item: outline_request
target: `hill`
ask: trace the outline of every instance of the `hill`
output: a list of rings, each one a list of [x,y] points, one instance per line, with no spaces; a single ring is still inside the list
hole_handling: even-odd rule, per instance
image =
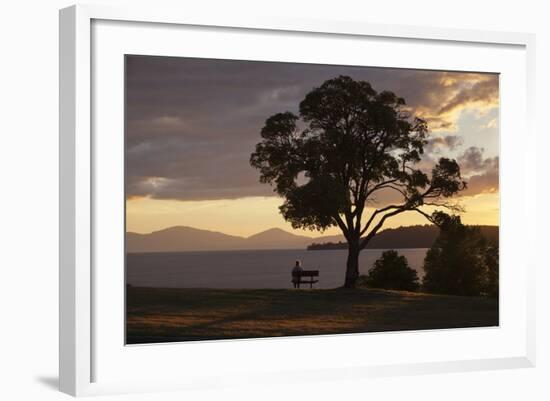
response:
[[[343,236],[326,236],[314,238],[302,235],[293,234],[277,228],[273,228],[247,237],[235,236],[213,231],[199,229],[183,226],[177,226],[145,234],[141,234],[129,232],[126,235],[126,250],[131,253],[144,252],[170,252],[236,250],[283,249],[300,249],[317,250],[346,249],[347,245],[343,240]],[[439,232],[436,226],[424,225],[386,229],[373,238],[368,248],[430,248]],[[482,232],[489,238],[498,240],[498,226],[481,226]]]
[[[273,228],[251,236],[245,239],[246,243],[250,248],[248,249],[281,249],[304,248],[312,242],[312,237],[301,236],[290,233],[278,228]]]
[[[386,229],[377,234],[368,244],[367,249],[383,249],[394,248],[398,249],[411,248],[431,248],[439,233],[439,229],[433,225],[417,225],[412,226]],[[327,241],[322,243],[314,243],[306,248],[309,250],[324,250],[347,249],[347,243],[342,241],[336,242]],[[489,239],[498,242],[499,234],[499,226],[479,226],[482,234]]]
[[[128,252],[169,252],[233,250],[260,249],[303,249],[314,240],[311,237],[296,235],[277,228],[270,229],[248,237],[233,236],[218,232],[182,226],[177,226],[146,234],[141,234],[129,232],[126,235],[126,248]]]
[[[244,238],[241,237],[228,235],[223,233],[181,226],[164,229],[147,234],[141,234],[128,232],[126,235],[126,247],[128,252],[168,252],[187,251],[210,250],[220,250],[239,249],[243,246]]]

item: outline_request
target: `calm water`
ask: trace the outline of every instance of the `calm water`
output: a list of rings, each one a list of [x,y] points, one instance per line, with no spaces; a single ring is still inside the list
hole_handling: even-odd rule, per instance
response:
[[[305,270],[320,270],[319,283],[315,284],[315,288],[334,288],[343,284],[347,251],[343,250],[319,251],[295,250],[248,250],[244,251],[188,252],[170,253],[133,253],[127,255],[127,282],[134,286],[185,288],[291,288],[290,273],[296,259],[300,259]],[[427,249],[402,249],[397,251],[406,257],[410,266],[418,272],[419,278],[423,276],[422,265]],[[360,273],[366,273],[384,250],[362,250],[360,258]]]

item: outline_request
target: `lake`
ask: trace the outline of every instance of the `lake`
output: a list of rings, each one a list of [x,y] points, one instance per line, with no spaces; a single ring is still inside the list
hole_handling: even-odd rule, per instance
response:
[[[127,283],[139,287],[194,288],[291,288],[291,270],[296,260],[301,260],[304,270],[320,270],[320,276],[315,288],[332,288],[342,286],[344,279],[347,250],[311,251],[297,249],[287,250],[211,251],[156,253],[127,253]],[[398,249],[398,253],[406,257],[411,267],[417,271],[419,278],[424,276],[422,265],[427,249],[420,249]],[[361,252],[359,263],[361,275],[367,273],[376,259],[383,253],[383,249],[368,249]]]

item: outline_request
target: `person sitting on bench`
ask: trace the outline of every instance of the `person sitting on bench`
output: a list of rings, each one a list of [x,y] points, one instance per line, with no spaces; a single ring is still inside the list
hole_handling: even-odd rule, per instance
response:
[[[294,268],[292,270],[292,282],[294,286],[294,288],[300,288],[300,285],[301,277],[300,273],[303,272],[303,268],[301,266],[301,262],[298,260],[296,260]]]

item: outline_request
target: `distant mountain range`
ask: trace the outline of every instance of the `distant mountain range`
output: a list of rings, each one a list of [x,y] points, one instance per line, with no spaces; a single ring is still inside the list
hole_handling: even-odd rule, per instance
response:
[[[141,234],[129,232],[126,235],[127,252],[170,252],[187,251],[265,249],[304,249],[313,242],[320,239],[293,234],[277,228],[273,228],[248,237],[244,237],[229,235],[223,233],[181,226],[177,226],[146,234]],[[339,236],[325,237],[329,241],[338,241],[343,238]]]
[[[182,226],[177,226],[146,234],[126,232],[126,250],[131,253],[144,252],[173,252],[219,250],[248,250],[271,249],[305,249],[318,250],[347,248],[342,235],[314,237],[293,234],[277,228],[273,228],[248,237],[244,237],[229,235],[219,232],[204,230]],[[417,226],[403,227],[395,229],[387,229],[381,232],[371,241],[368,248],[418,248],[431,247],[439,231],[436,226],[424,225]],[[482,232],[491,238],[498,239],[498,226],[481,226]]]

